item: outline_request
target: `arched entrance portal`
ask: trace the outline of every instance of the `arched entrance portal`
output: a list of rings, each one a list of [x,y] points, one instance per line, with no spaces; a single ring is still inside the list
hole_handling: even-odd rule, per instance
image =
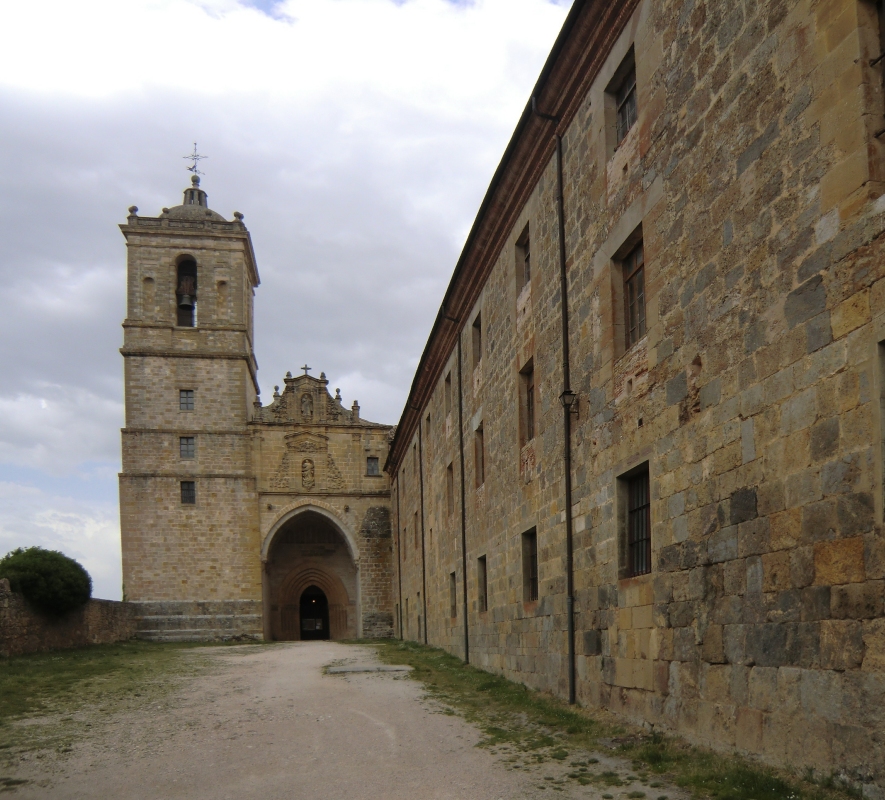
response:
[[[316,586],[312,585],[302,593],[299,605],[300,611],[300,628],[302,640],[321,640],[329,638],[329,617],[328,602],[324,592]]]
[[[330,519],[319,513],[308,510],[294,516],[277,531],[269,548],[265,571],[265,589],[267,601],[269,637],[274,640],[339,639],[357,637],[357,569],[345,538]]]

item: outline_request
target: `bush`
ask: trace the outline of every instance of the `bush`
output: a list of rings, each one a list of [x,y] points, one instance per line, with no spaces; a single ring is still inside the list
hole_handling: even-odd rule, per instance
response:
[[[36,546],[26,549],[18,548],[0,559],[0,578],[7,578],[13,591],[20,593],[35,607],[49,614],[61,615],[80,607],[90,599],[92,590],[92,580],[86,570],[76,561],[57,551],[50,551]]]

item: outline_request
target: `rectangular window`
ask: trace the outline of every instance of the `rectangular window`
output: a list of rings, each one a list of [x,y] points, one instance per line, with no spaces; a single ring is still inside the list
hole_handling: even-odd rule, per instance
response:
[[[454,476],[453,465],[451,462],[446,469],[446,493],[447,513],[451,516],[454,512]]]
[[[194,411],[194,390],[179,390],[179,406],[182,411]]]
[[[650,486],[648,466],[644,464],[644,468],[624,479],[627,497],[626,538],[627,575],[633,577],[651,572],[651,534],[650,511]]]
[[[485,459],[484,454],[484,437],[483,424],[481,422],[475,433],[474,441],[475,459],[475,473],[476,487],[482,486],[485,480],[484,463]]]
[[[191,436],[187,436],[185,437],[180,437],[180,459],[195,459],[195,437]]]
[[[181,503],[185,505],[196,505],[196,485],[194,481],[181,481],[180,483]]]
[[[535,379],[533,365],[533,358],[520,372],[521,407],[522,427],[521,445],[523,445],[535,438],[536,430],[536,396]]]
[[[623,75],[614,93],[615,97],[617,127],[616,134],[617,144],[621,143],[637,120],[636,70],[633,51],[631,50],[619,70]]]
[[[457,617],[457,596],[456,573],[451,571],[449,578],[450,590],[450,617],[455,618]]]
[[[419,515],[417,510],[414,515],[414,543],[417,556],[419,548]]]
[[[480,556],[477,561],[477,577],[478,599],[478,612],[486,612],[488,608],[487,571],[487,563],[486,556]]]
[[[419,465],[418,460],[417,443],[413,443],[413,474],[417,474]]]
[[[531,282],[531,246],[529,234],[529,226],[527,225],[517,241],[516,250],[517,286],[519,291]]]
[[[529,602],[538,600],[539,592],[538,557],[538,549],[536,528],[522,534],[523,581],[524,585],[524,601]]]
[[[401,541],[402,543],[402,557],[404,561],[407,557],[407,536],[408,534],[407,527],[404,527],[403,529]]]
[[[623,259],[622,266],[624,285],[626,344],[627,348],[631,347],[645,335],[646,331],[645,285],[644,276],[644,253],[642,241]]]
[[[409,633],[410,626],[409,621],[409,598],[406,597],[404,607],[405,615],[405,636],[408,637]]]
[[[444,406],[446,417],[452,412],[452,382],[451,373],[448,373],[445,378],[444,383]]]
[[[483,354],[483,337],[481,313],[478,313],[473,323],[472,330],[473,365],[474,369],[480,364]]]
[[[380,476],[379,458],[377,457],[369,456],[366,460],[366,474],[369,476]]]

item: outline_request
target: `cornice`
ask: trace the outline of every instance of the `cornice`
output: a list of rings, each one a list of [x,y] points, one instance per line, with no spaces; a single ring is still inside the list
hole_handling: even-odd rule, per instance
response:
[[[385,466],[386,471],[395,475],[430,397],[466,323],[466,318],[479,296],[510,233],[555,150],[554,132],[563,134],[574,119],[611,49],[638,5],[640,0],[576,0],[544,66],[483,200],[451,279],[418,366]],[[532,97],[541,111],[559,119],[555,124],[539,117],[532,110]]]

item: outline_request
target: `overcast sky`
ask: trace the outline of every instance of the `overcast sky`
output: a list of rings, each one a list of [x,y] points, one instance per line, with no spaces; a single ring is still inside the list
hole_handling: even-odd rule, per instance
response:
[[[395,424],[442,295],[484,192],[570,5],[569,0],[125,0],[56,0],[28,3],[0,0],[0,371],[0,552],[37,544],[78,557],[94,577],[94,596],[119,599],[121,582],[117,488],[123,398],[120,324],[125,316],[125,249],[118,227],[134,203],[146,217],[179,203],[189,177],[183,157],[197,141],[210,207],[227,217],[240,210],[252,235],[262,281],[256,296],[256,348],[264,403],[286,372],[307,363],[341,389],[346,406],[358,398],[364,418]]]

